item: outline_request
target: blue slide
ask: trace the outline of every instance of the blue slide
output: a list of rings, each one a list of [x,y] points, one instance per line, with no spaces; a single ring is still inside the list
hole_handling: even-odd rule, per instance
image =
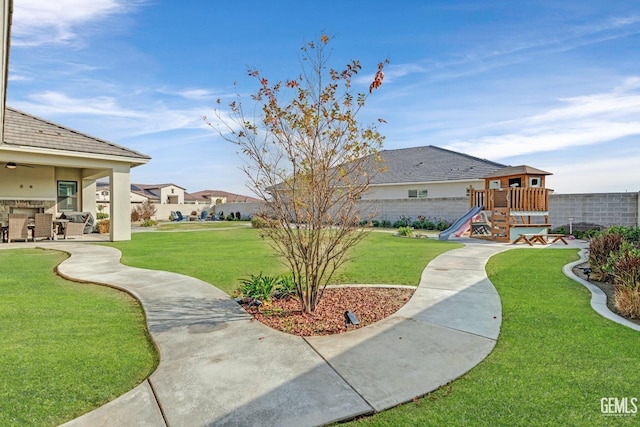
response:
[[[457,220],[447,229],[441,232],[438,237],[439,240],[448,240],[451,234],[456,232],[475,216],[481,212],[485,208],[482,206],[480,207],[474,207],[470,209],[467,213],[462,216]]]

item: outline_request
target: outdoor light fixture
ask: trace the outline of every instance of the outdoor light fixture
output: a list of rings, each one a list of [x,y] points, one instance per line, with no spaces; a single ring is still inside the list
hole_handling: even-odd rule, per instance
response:
[[[10,169],[16,169],[17,166],[16,163],[12,162],[8,162],[5,166],[5,168]]]
[[[346,327],[347,329],[350,324],[355,326],[359,324],[359,321],[356,315],[350,311],[346,310],[344,314],[345,322],[345,329]]]
[[[590,275],[592,271],[591,268],[587,267],[583,268],[580,268],[587,277],[587,280],[590,280]]]
[[[248,305],[249,309],[251,307],[255,307],[259,310],[262,305],[263,304],[261,300],[257,299],[255,299]]]

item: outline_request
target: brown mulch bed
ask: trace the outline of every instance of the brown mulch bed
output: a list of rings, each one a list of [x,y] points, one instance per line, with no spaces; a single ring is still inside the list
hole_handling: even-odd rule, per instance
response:
[[[625,316],[620,313],[615,306],[614,298],[615,292],[615,288],[613,284],[604,282],[593,281],[590,277],[588,280],[586,275],[581,268],[588,267],[588,263],[584,263],[573,268],[573,273],[577,276],[600,288],[607,296],[607,306],[609,310],[618,315],[625,318],[631,322],[640,325],[640,319],[633,319]]]
[[[281,299],[274,299],[269,303],[259,307],[251,307],[246,303],[242,304],[246,311],[251,314],[257,320],[273,328],[289,334],[301,336],[328,335],[341,333],[366,326],[385,318],[394,313],[410,299],[416,288],[395,288],[368,286],[359,287],[334,287],[326,288],[318,306],[313,314],[306,314],[301,311],[299,301],[293,297]],[[348,310],[355,314],[360,324],[346,327],[344,314]]]

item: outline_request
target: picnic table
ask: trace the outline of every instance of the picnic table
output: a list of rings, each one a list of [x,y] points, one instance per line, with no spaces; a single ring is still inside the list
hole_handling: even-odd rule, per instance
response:
[[[512,243],[516,244],[522,241],[532,246],[537,243],[542,245],[546,245],[554,243],[559,241],[567,245],[569,245],[565,239],[566,236],[563,234],[519,234],[519,237]]]

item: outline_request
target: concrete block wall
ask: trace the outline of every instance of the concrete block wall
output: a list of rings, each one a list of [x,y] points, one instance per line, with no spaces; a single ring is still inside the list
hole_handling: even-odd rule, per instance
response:
[[[554,228],[569,224],[569,218],[573,218],[573,224],[584,223],[596,224],[606,227],[613,225],[636,226],[640,225],[639,213],[640,193],[591,193],[587,194],[552,194],[549,198],[549,206],[550,222]],[[408,216],[415,220],[418,216],[423,215],[429,219],[442,220],[452,223],[469,210],[469,200],[465,197],[456,198],[360,200],[358,203],[362,218],[373,212],[373,219],[382,220],[388,220],[393,223],[403,216]],[[262,203],[225,203],[215,207],[216,212],[222,211],[226,214],[240,211],[243,218],[251,216],[257,212]]]
[[[606,227],[614,225],[633,226],[640,225],[638,216],[639,206],[639,193],[599,193],[577,194],[553,194],[549,196],[549,204],[550,222],[554,228],[569,225],[569,218],[573,218],[573,223],[583,223],[596,224]]]
[[[469,202],[468,198],[462,197],[456,198],[410,199],[396,199],[370,200],[358,202],[363,217],[373,212],[373,219],[382,220],[388,220],[392,223],[400,219],[401,216],[409,216],[415,221],[420,214],[431,220],[443,220],[452,223],[469,210]]]

